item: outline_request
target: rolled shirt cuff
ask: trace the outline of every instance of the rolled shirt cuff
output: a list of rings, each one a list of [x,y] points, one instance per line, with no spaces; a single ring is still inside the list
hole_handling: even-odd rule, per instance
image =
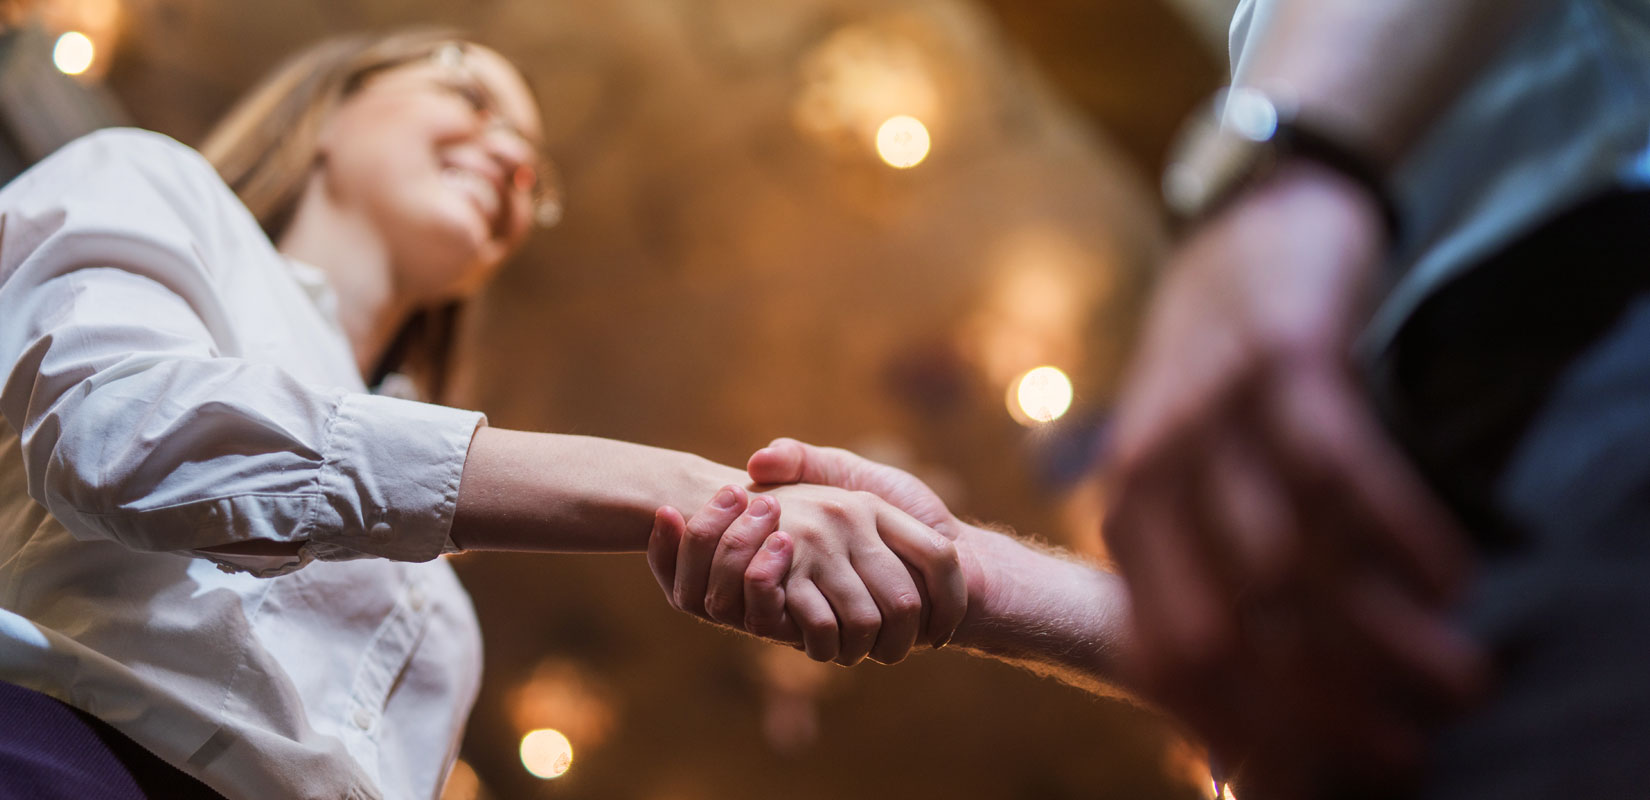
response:
[[[315,504],[307,555],[324,560],[346,559],[367,555],[403,561],[427,561],[456,550],[450,532],[466,455],[475,431],[487,422],[481,413],[403,399],[365,394],[346,394],[340,402],[328,428],[319,480],[321,502]]]

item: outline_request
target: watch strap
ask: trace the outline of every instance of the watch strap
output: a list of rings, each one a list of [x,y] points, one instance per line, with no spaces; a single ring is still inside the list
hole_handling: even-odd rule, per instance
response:
[[[1375,201],[1390,239],[1396,240],[1400,231],[1400,219],[1396,204],[1387,190],[1385,183],[1372,161],[1334,139],[1296,121],[1280,123],[1277,138],[1277,154],[1281,162],[1293,158],[1304,159],[1327,168],[1358,185]]]

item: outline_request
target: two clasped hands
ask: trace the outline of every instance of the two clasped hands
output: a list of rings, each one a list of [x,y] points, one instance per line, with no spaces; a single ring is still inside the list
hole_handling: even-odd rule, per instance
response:
[[[970,594],[980,592],[978,563],[959,542],[962,525],[927,487],[911,475],[843,451],[782,439],[757,452],[747,464],[752,482],[769,490],[758,494],[736,485],[726,486],[687,519],[679,510],[665,506],[656,513],[648,549],[648,562],[671,604],[680,610],[767,639],[798,646],[814,659],[852,666],[868,657],[885,665],[899,662],[917,647],[942,647],[952,639],[968,612]],[[823,525],[793,521],[785,516],[785,492],[810,491],[808,484],[821,484],[848,492],[827,492],[818,507]]]
[[[1383,787],[1415,775],[1432,729],[1487,689],[1487,657],[1448,617],[1470,569],[1468,541],[1383,431],[1364,394],[1348,356],[1381,250],[1378,216],[1356,189],[1318,168],[1288,168],[1178,250],[1147,318],[1142,345],[1118,405],[1108,466],[1106,540],[1122,577],[958,520],[928,488],[907,473],[844,452],[781,439],[750,458],[748,474],[764,495],[729,486],[690,517],[666,507],[656,514],[647,554],[655,576],[677,609],[803,649],[817,661],[896,663],[915,647],[956,642],[972,652],[1022,664],[1098,690],[1119,690],[1154,702],[1194,730],[1252,797],[1287,798],[1342,796],[1324,786]],[[803,506],[832,518],[824,528],[787,519],[785,492],[806,492],[807,483],[851,490]]]

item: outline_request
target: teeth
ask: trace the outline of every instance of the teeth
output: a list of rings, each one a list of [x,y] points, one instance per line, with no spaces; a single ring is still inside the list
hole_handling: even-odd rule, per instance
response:
[[[476,172],[456,166],[447,166],[442,171],[443,178],[480,198],[488,216],[495,214],[499,206],[496,187],[492,181]]]

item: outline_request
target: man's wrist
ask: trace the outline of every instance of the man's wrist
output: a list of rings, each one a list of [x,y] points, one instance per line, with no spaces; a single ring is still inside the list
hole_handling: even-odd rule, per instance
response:
[[[1366,233],[1377,247],[1390,247],[1392,231],[1388,225],[1381,199],[1370,192],[1366,185],[1311,159],[1291,158],[1285,160],[1264,179],[1258,182],[1238,200],[1239,205],[1251,198],[1269,194],[1302,194],[1311,196],[1313,208],[1337,215],[1343,225],[1349,223]]]
[[[1004,604],[1001,594],[1007,588],[1002,578],[1004,563],[1000,540],[1007,541],[1004,535],[959,520],[956,528],[959,532],[955,542],[967,585],[968,597],[968,609],[952,640],[952,644],[977,649],[989,649],[991,634],[996,627],[993,623]]]
[[[1033,669],[1103,695],[1127,694],[1119,659],[1127,640],[1128,601],[1120,578],[1095,566],[1074,559],[1069,554],[976,526],[965,525],[957,544],[969,574],[969,609],[953,640],[956,646]]]
[[[1061,583],[1065,570],[1085,568],[1003,532],[965,523],[956,544],[968,582],[969,608],[954,640],[957,644],[1004,656],[1019,657],[1029,655],[1026,640],[1031,631],[1045,627],[1048,621],[1040,618],[1047,610],[1026,581]],[[1063,602],[1082,603],[1092,598],[1072,596],[1059,598]]]
[[[1163,199],[1184,233],[1208,221],[1262,184],[1280,169],[1292,163],[1311,162],[1337,174],[1360,187],[1376,208],[1390,240],[1398,237],[1399,221],[1397,207],[1386,187],[1384,162],[1371,155],[1365,146],[1335,128],[1302,114],[1290,92],[1264,90],[1251,85],[1220,90],[1205,111],[1194,114],[1177,142],[1163,176]]]

